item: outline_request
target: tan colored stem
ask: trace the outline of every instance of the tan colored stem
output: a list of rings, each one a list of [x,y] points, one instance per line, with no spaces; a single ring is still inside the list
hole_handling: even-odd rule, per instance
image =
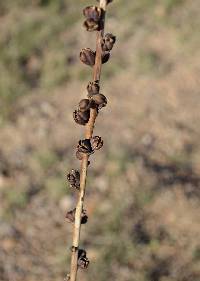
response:
[[[80,179],[80,190],[77,204],[76,208],[75,219],[73,234],[73,239],[71,263],[70,281],[77,281],[78,259],[78,250],[80,238],[81,224],[81,216],[83,208],[84,198],[85,193],[86,183],[88,164],[88,160],[89,156],[85,155],[81,162]],[[101,40],[104,34],[104,28],[105,14],[107,2],[106,0],[100,0],[99,6],[103,9],[102,27],[100,31],[97,31],[96,46],[96,53],[95,64],[93,68],[93,80],[100,80],[101,71],[102,63],[102,57]],[[89,121],[86,126],[85,134],[85,138],[88,139],[92,138],[96,118],[98,114],[97,109],[90,109],[90,117]]]

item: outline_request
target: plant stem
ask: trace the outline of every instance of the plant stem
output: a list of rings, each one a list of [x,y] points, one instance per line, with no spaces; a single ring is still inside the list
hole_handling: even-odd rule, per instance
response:
[[[88,164],[88,160],[89,156],[85,154],[81,161],[80,180],[80,189],[79,196],[76,208],[74,228],[73,232],[73,236],[72,253],[71,262],[70,281],[76,281],[77,277],[78,263],[78,250],[80,238],[81,224],[81,216],[83,208],[84,198],[85,193],[86,183]],[[104,35],[104,25],[106,9],[107,1],[105,0],[101,0],[99,5],[103,12],[101,30],[97,31],[96,44],[96,53],[95,64],[93,68],[93,80],[96,81],[96,80],[100,81],[101,70],[102,66],[102,55],[101,40]],[[85,138],[88,139],[92,138],[95,122],[98,114],[97,109],[90,108],[90,118],[86,126],[85,134]]]

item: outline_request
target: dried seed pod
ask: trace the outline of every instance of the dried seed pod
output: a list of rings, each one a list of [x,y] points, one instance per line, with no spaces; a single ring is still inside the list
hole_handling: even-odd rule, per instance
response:
[[[101,43],[102,49],[104,51],[108,51],[112,50],[113,47],[116,41],[116,37],[112,34],[111,33],[107,33],[103,39]]]
[[[73,168],[69,174],[68,172],[67,179],[69,181],[70,185],[70,187],[77,189],[81,188],[80,187],[80,174],[78,170],[75,170]]]
[[[78,259],[81,258],[85,258],[87,255],[85,250],[83,249],[78,249]]]
[[[80,258],[78,261],[78,266],[82,269],[87,269],[89,265],[89,260],[86,256],[86,258]]]
[[[102,64],[106,63],[109,59],[110,57],[110,53],[106,51],[107,52],[103,52],[102,55]]]
[[[73,113],[73,117],[76,123],[78,123],[80,125],[85,125],[89,120],[90,116],[90,112],[89,110],[82,112],[78,110],[75,110]]]
[[[93,153],[93,151],[90,141],[90,139],[83,139],[85,140],[80,140],[77,147],[77,150],[82,153],[89,155]]]
[[[89,110],[90,109],[91,101],[88,99],[82,99],[79,103],[79,108],[78,106],[79,110],[79,111],[84,112]]]
[[[89,259],[87,257],[86,251],[82,249],[79,249],[78,252],[78,266],[83,269],[86,269],[88,267],[89,263]]]
[[[100,26],[100,23],[95,21],[96,20],[94,20],[90,18],[90,19],[85,20],[83,24],[84,28],[88,31],[90,32],[99,30]]]
[[[98,107],[100,109],[103,107],[105,107],[107,103],[107,99],[104,95],[99,93],[99,94],[94,95],[93,94],[92,99]]]
[[[88,220],[88,216],[87,215],[86,210],[82,210],[81,219],[81,224],[86,224]]]
[[[96,55],[94,51],[93,51],[89,48],[85,48],[81,50],[80,55],[80,59],[83,63],[87,65],[92,66],[95,64],[95,57]]]
[[[67,212],[66,216],[65,216],[68,221],[68,222],[73,223],[75,222],[75,216],[76,208],[75,208],[72,210]],[[88,217],[86,213],[86,210],[82,210],[81,217],[81,224],[86,224],[88,220]]]
[[[67,213],[65,217],[66,218],[68,222],[74,223],[75,219],[75,214],[76,208],[72,210],[67,212]]]
[[[93,150],[99,150],[103,145],[103,141],[101,137],[99,136],[95,136],[91,138],[91,145]]]
[[[116,36],[115,36],[111,33],[107,33],[107,35],[106,33],[104,37],[107,42],[110,42],[114,44],[116,41]]]
[[[87,88],[88,93],[88,97],[91,97],[93,95],[98,94],[100,89],[99,82],[97,79],[96,81],[90,82],[88,83]]]
[[[84,16],[88,19],[92,19],[97,22],[100,20],[102,11],[101,8],[100,8],[96,6],[89,6],[85,8],[84,8],[83,12]]]

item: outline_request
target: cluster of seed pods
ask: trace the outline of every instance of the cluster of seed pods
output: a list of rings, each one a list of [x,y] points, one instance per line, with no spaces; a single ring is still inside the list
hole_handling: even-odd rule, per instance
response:
[[[71,248],[72,253],[71,268],[71,272],[67,276],[66,280],[76,281],[77,273],[78,268],[84,269],[88,267],[89,263],[87,256],[86,250],[79,248],[80,228],[81,224],[86,224],[88,220],[87,211],[83,209],[83,205],[85,190],[87,170],[88,166],[90,163],[88,160],[91,154],[100,149],[103,145],[103,139],[99,136],[93,136],[94,123],[97,116],[101,109],[107,105],[107,97],[100,92],[100,75],[101,65],[105,63],[109,60],[111,51],[116,40],[115,36],[110,33],[104,34],[105,8],[108,3],[112,2],[112,0],[99,0],[99,7],[95,6],[89,6],[83,9],[83,14],[85,18],[83,25],[86,30],[90,32],[97,32],[97,47],[95,52],[89,48],[83,48],[80,53],[80,61],[84,64],[93,68],[93,81],[90,81],[87,86],[87,97],[81,100],[73,113],[74,121],[78,124],[84,126],[91,132],[89,139],[86,132],[86,138],[79,140],[77,145],[75,154],[77,159],[81,161],[81,167],[80,172],[74,168],[67,174],[67,179],[71,189],[79,193],[79,199],[76,208],[67,212],[66,217],[67,221],[74,224],[73,240],[73,244]]]

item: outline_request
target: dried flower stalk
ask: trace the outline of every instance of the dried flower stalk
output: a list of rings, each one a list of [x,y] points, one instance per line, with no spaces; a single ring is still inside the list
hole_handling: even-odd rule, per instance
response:
[[[93,138],[93,132],[99,109],[100,109],[107,104],[107,100],[105,96],[99,93],[99,86],[102,64],[108,61],[110,54],[109,52],[112,48],[116,38],[111,34],[107,34],[108,36],[104,38],[104,24],[107,4],[113,1],[107,0],[99,0],[99,7],[91,6],[84,9],[83,13],[86,18],[83,26],[89,31],[97,31],[96,44],[96,52],[94,52],[89,48],[82,49],[80,56],[80,60],[85,64],[93,67],[93,82],[88,83],[88,100],[86,99],[80,101],[78,110],[74,111],[74,118],[77,123],[81,125],[85,125],[85,140],[80,140],[77,149],[76,156],[81,162],[80,175],[76,175],[78,171],[72,170],[71,174],[68,175],[68,181],[70,182],[70,186],[78,190],[78,199],[76,208],[67,213],[68,220],[74,223],[72,248],[71,265],[70,275],[67,276],[67,280],[73,281],[77,281],[77,275],[78,267],[83,268],[87,268],[89,261],[86,256],[86,251],[79,248],[81,226],[84,212],[83,207],[85,193],[87,173],[89,162],[89,156],[96,150],[100,149],[103,144],[101,137],[95,136]],[[80,185],[78,184],[80,179]]]

